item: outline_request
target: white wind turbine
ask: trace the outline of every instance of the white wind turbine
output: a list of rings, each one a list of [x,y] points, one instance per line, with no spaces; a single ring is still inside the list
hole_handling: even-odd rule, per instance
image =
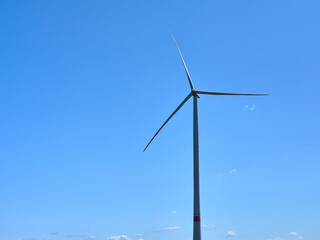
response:
[[[166,124],[183,105],[189,100],[189,98],[193,97],[193,142],[194,174],[194,208],[193,231],[193,240],[201,240],[200,207],[200,200],[199,177],[199,144],[198,121],[198,110],[197,99],[200,98],[200,94],[211,95],[227,95],[250,96],[265,96],[269,94],[248,94],[232,93],[212,92],[195,90],[195,89],[186,65],[179,48],[172,34],[171,35],[180,55],[182,61],[185,69],[191,90],[191,91],[188,95],[163,124],[160,128],[155,134],[147,145],[143,151],[145,151],[153,140],[161,130]]]

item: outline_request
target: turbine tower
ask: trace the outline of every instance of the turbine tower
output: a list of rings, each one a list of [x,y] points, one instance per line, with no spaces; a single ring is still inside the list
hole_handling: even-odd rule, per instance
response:
[[[249,96],[265,96],[269,94],[246,94],[234,93],[212,92],[195,90],[193,83],[184,60],[176,41],[171,33],[171,35],[173,40],[176,46],[184,66],[187,76],[191,91],[188,95],[182,102],[174,111],[163,124],[160,128],[155,134],[147,145],[143,151],[145,151],[157,135],[166,124],[191,97],[193,97],[193,148],[194,170],[194,206],[193,211],[194,215],[193,220],[193,240],[201,240],[201,229],[200,206],[200,201],[199,166],[199,143],[198,120],[198,98],[200,98],[200,94],[211,95],[226,95]]]

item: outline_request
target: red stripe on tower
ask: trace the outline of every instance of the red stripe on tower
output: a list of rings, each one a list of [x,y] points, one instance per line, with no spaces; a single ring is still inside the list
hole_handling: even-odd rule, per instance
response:
[[[194,216],[194,222],[200,222],[200,216]]]

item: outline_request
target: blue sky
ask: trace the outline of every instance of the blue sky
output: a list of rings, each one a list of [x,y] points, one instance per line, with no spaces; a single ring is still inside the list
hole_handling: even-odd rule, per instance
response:
[[[319,103],[320,53],[320,1],[285,0],[255,1],[167,1],[81,1],[60,0],[52,1],[4,1],[0,2],[0,112],[0,240],[82,240],[86,239],[127,240],[192,239],[192,102],[188,102],[174,117],[143,154],[142,150],[159,127],[190,91],[182,64],[169,32],[173,33],[183,54],[196,88],[200,90],[252,93],[270,93],[269,98],[202,96],[199,101],[201,210],[203,239],[276,240],[319,240],[320,195],[319,191],[320,117]]]

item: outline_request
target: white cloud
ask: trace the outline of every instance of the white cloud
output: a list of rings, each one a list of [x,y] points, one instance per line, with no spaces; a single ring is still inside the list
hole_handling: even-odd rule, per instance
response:
[[[286,234],[282,237],[278,237],[266,239],[269,240],[301,240],[303,239],[302,234],[295,232],[291,232],[287,234]]]
[[[230,175],[236,173],[237,173],[239,172],[235,169],[231,169],[233,170],[230,170],[228,174]]]
[[[227,237],[235,237],[239,235],[237,234],[233,231],[228,231],[226,235],[224,236]]]
[[[168,227],[164,228],[164,231],[176,231],[181,229],[181,227],[176,226],[174,227]]]
[[[138,233],[133,235],[136,237],[138,237],[138,239],[136,240],[145,240],[141,237],[143,237],[143,234]]]
[[[90,236],[87,238],[93,240],[94,239],[98,239],[98,237],[93,235],[91,236]]]
[[[120,235],[116,236],[112,236],[106,239],[109,240],[130,240],[130,238],[126,235]]]
[[[178,211],[174,210],[169,213],[173,214],[177,214],[177,212]]]
[[[301,240],[304,238],[301,236],[302,234],[295,232],[291,232],[286,235],[288,236],[295,240]]]
[[[296,232],[291,232],[287,234],[288,236],[295,237],[302,235]]]
[[[256,105],[254,104],[250,106],[249,105],[245,105],[245,108],[251,110],[252,111],[256,109]]]

